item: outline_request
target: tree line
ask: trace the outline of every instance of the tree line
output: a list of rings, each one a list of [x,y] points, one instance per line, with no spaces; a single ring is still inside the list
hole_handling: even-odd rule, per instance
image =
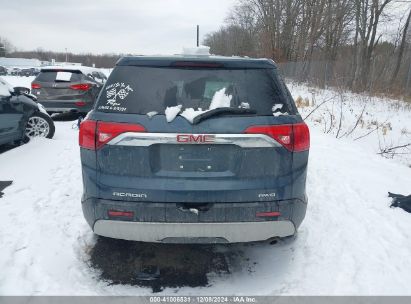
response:
[[[240,0],[231,10],[224,25],[218,31],[210,33],[204,38],[204,44],[210,47],[212,53],[229,56],[233,55],[270,58],[275,60],[283,70],[284,75],[302,81],[310,81],[322,86],[327,85],[343,86],[357,92],[368,91],[411,95],[411,54],[409,28],[411,13],[411,1],[379,0]]]
[[[41,61],[47,61],[51,62],[53,59],[57,62],[70,62],[81,63],[82,65],[89,66],[95,65],[95,67],[102,68],[113,68],[118,59],[126,54],[103,54],[99,55],[97,54],[87,53],[77,54],[69,52],[57,52],[46,50],[39,48],[35,50],[31,51],[23,51],[19,50],[8,40],[4,38],[0,37],[0,57],[23,58],[37,59]]]

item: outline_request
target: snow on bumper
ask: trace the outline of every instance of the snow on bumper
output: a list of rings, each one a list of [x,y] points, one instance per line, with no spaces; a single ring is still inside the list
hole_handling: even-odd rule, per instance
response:
[[[37,103],[38,108],[40,112],[43,112],[41,113],[48,115],[49,117],[49,115],[43,105],[39,103]]]
[[[94,232],[99,235],[109,237],[135,241],[152,242],[177,243],[232,243],[261,241],[269,239],[273,237],[285,237],[295,234],[295,227],[291,221],[244,222],[226,223],[164,223],[142,222],[132,222],[109,220],[98,220],[94,225]]]
[[[79,112],[84,112],[84,113],[88,112],[92,109],[93,105],[93,102],[86,100],[80,99],[77,99],[73,100],[62,101],[56,100],[43,100],[39,101],[45,110],[49,112],[72,112],[70,111]],[[82,105],[78,105],[75,103],[82,103]]]

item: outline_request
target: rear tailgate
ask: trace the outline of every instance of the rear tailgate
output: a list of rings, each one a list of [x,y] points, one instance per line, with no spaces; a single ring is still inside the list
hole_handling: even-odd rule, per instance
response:
[[[213,118],[194,126],[181,117],[177,117],[171,124],[167,123],[164,116],[159,115],[150,120],[140,114],[139,116],[130,117],[128,124],[144,126],[145,132],[126,132],[110,140],[97,150],[97,181],[100,198],[107,199],[165,202],[240,202],[281,200],[295,197],[293,186],[300,170],[300,174],[305,174],[306,166],[299,168],[293,166],[294,154],[272,138],[263,134],[246,134],[246,130],[255,125],[287,125],[300,122],[297,116],[278,117],[235,117]],[[111,133],[105,128],[106,122],[97,122],[102,134]],[[122,115],[120,120],[124,122],[124,115]]]
[[[85,82],[84,81],[85,76],[79,71],[68,70],[42,70],[42,72],[37,76],[32,85],[32,92],[40,101],[43,100],[47,101],[50,100],[70,100],[79,99],[88,93],[87,92],[91,85],[80,87],[78,86]]]
[[[94,138],[97,142],[96,155],[96,187],[98,198],[113,200],[186,203],[243,202],[270,201],[305,197],[305,180],[308,157],[308,130],[302,120],[288,91],[274,68],[269,68],[265,65],[256,67],[254,62],[245,65],[216,62],[188,62],[184,61],[167,63],[147,61],[139,66],[116,66],[98,99],[95,110],[89,113],[88,119],[97,131]],[[203,115],[202,119],[190,120],[188,113]],[[188,115],[172,117],[171,113],[177,110]],[[211,111],[226,109],[225,113]]]

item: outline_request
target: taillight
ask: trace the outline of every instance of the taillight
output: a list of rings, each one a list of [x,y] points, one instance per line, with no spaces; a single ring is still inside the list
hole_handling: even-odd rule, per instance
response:
[[[256,217],[279,217],[281,215],[280,212],[257,212],[256,215]]]
[[[146,131],[144,127],[138,124],[121,123],[111,122],[98,122],[91,120],[84,120],[80,125],[79,141],[79,145],[83,148],[87,149],[94,150],[98,149],[111,140],[119,135],[123,133],[130,132],[144,132]]]
[[[293,127],[294,147],[294,151],[299,152],[308,150],[310,147],[310,135],[308,126],[304,123],[299,123],[301,124],[295,124]]]
[[[81,107],[85,106],[86,104],[87,103],[83,101],[82,101],[75,102],[75,105]]]
[[[130,219],[134,217],[134,212],[132,211],[125,211],[109,210],[108,212],[108,216],[111,217],[117,217],[128,218]]]
[[[31,85],[31,89],[40,89],[41,87],[41,85],[37,83],[32,83]]]
[[[300,152],[308,150],[310,146],[310,140],[309,129],[305,123],[300,123],[296,124],[276,125],[251,126],[245,130],[245,133],[252,134],[264,134],[270,136],[278,142],[283,146],[290,151],[295,152]]]
[[[96,134],[96,130],[97,122],[92,120],[85,120],[81,122],[80,126],[79,139],[79,143],[80,147],[91,150],[95,150],[96,146],[96,140],[95,142]]]
[[[109,122],[98,122],[97,126],[96,147],[97,149],[105,144],[122,133],[131,132],[144,132],[146,131],[144,127],[138,124],[119,123]]]
[[[87,83],[82,83],[84,84],[78,84],[70,85],[70,88],[74,90],[78,90],[85,91],[89,90],[91,88],[91,84]]]
[[[224,66],[222,63],[214,62],[205,62],[187,61],[177,61],[175,62],[170,65],[174,67],[193,68],[220,68]]]

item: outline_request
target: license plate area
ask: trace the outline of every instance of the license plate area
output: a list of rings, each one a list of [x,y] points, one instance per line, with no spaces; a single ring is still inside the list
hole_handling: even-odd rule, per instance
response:
[[[232,145],[184,144],[185,145],[173,144],[159,144],[150,146],[150,164],[153,172],[161,175],[163,173],[167,175],[166,172],[197,173],[224,173],[233,174],[236,170],[240,155],[240,147]]]

